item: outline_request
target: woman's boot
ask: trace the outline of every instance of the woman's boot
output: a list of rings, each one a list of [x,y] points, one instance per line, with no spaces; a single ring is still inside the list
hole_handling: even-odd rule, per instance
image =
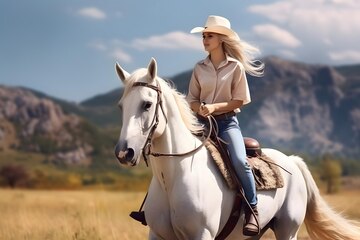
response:
[[[255,206],[251,206],[251,210],[248,206],[245,206],[244,212],[245,210],[245,217],[243,230],[243,234],[247,236],[254,236],[259,234],[260,232],[260,230],[258,218],[258,210],[256,204]]]
[[[147,226],[147,221],[146,223],[145,215],[144,211],[140,211],[136,212],[137,211],[132,211],[129,216],[135,220],[141,222],[143,225]]]

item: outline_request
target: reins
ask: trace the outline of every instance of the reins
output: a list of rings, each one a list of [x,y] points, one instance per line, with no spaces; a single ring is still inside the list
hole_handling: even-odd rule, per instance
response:
[[[146,87],[155,90],[157,93],[157,101],[155,109],[155,113],[152,122],[152,126],[150,130],[147,138],[144,145],[142,152],[143,157],[146,164],[148,167],[148,156],[150,155],[156,157],[170,156],[171,157],[177,157],[190,155],[196,152],[204,146],[206,142],[210,139],[212,128],[212,120],[211,122],[210,117],[209,115],[208,119],[210,126],[210,132],[207,136],[205,140],[203,140],[201,144],[197,147],[189,151],[181,153],[167,153],[153,152],[151,149],[152,144],[151,143],[153,135],[159,123],[159,115],[158,111],[160,106],[160,108],[167,123],[168,121],[166,116],[164,112],[162,99],[161,98],[161,94],[162,92],[160,86],[156,80],[156,83],[157,86],[142,82],[138,82],[134,83],[132,87]]]

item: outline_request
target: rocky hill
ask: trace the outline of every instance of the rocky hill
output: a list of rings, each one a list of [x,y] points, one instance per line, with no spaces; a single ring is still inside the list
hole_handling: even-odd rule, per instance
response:
[[[40,97],[36,96],[32,91],[26,89],[0,86],[0,146],[1,150],[11,149],[19,151],[32,152],[36,152],[48,155],[48,161],[72,164],[86,165],[90,163],[94,148],[92,142],[87,139],[93,130],[85,120],[74,114],[65,114],[61,106],[48,98]]]
[[[342,74],[334,68],[327,66],[317,66],[291,62],[276,58],[267,58],[265,76],[260,79],[249,78],[250,86],[253,98],[253,103],[244,109],[239,119],[245,118],[243,126],[245,133],[260,139],[267,146],[280,148],[295,152],[304,152],[312,154],[319,154],[329,153],[347,156],[358,156],[360,152],[359,146],[360,140],[360,81]]]

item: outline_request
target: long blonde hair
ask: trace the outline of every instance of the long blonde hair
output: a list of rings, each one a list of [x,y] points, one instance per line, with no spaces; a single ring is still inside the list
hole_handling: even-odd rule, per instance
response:
[[[244,67],[246,72],[251,75],[258,77],[263,76],[264,68],[264,63],[258,60],[254,60],[254,55],[260,52],[258,48],[242,40],[238,37],[229,37],[225,35],[219,34],[223,44],[222,44],[224,52],[230,56],[238,60],[242,63]]]

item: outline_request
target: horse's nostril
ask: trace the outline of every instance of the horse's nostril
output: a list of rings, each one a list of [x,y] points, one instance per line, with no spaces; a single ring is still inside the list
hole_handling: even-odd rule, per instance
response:
[[[130,148],[125,149],[121,147],[120,148],[120,144],[117,144],[115,148],[115,154],[116,158],[121,162],[119,163],[125,164],[132,161],[135,155],[135,153],[134,149]]]
[[[128,148],[126,152],[127,152],[126,155],[126,159],[127,161],[131,161],[134,157],[134,150],[132,148]]]

